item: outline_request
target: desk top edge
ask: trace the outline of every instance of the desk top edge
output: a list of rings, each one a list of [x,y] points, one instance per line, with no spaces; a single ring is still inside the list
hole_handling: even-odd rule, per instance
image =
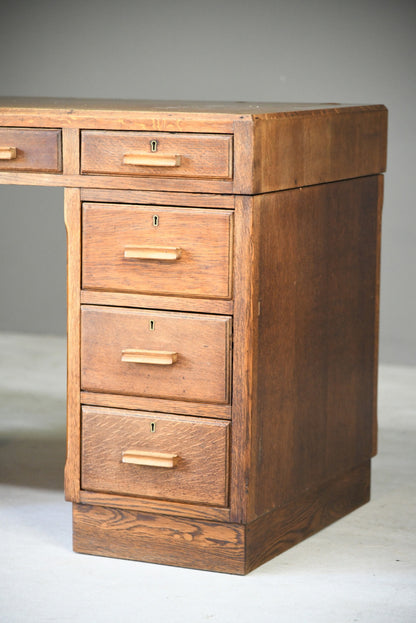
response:
[[[370,111],[379,112],[387,109],[382,105],[369,105],[326,103],[284,103],[260,102],[205,101],[147,100],[57,98],[45,97],[14,97],[0,97],[0,116],[19,113],[24,114],[52,114],[56,115],[81,116],[95,112],[118,115],[124,113],[128,115],[153,116],[191,116],[200,115],[206,117],[224,117],[236,119],[240,118],[251,119],[323,114],[336,114],[342,112],[359,112]]]

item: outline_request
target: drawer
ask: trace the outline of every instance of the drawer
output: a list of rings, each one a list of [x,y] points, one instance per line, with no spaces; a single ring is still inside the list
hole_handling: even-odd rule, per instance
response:
[[[60,172],[62,168],[61,130],[53,129],[40,129],[0,128],[0,170],[21,171],[56,172]]]
[[[230,387],[231,335],[231,318],[223,316],[152,311],[99,306],[81,306],[81,389],[94,392],[186,400],[222,404],[229,403]]]
[[[102,174],[196,178],[231,179],[233,158],[232,149],[232,135],[147,132],[134,132],[85,130],[81,132],[81,171],[85,174]]]
[[[83,407],[82,412],[82,452],[81,487],[86,490],[158,498],[169,500],[226,506],[228,499],[228,467],[229,423],[220,421],[187,417]]]
[[[227,299],[231,297],[231,261],[233,226],[233,213],[226,210],[142,206],[87,203],[83,205],[83,233],[82,288],[87,289]]]

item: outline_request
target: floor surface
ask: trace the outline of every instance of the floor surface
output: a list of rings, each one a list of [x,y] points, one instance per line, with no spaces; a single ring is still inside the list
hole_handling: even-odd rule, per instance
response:
[[[373,462],[372,502],[244,577],[235,576],[75,554],[71,548],[71,505],[64,501],[62,485],[65,448],[65,340],[54,337],[0,334],[0,623],[43,622],[201,623],[208,621],[224,623],[369,623],[414,623],[416,619],[416,368],[385,366],[380,369],[379,414],[380,426],[379,455]]]

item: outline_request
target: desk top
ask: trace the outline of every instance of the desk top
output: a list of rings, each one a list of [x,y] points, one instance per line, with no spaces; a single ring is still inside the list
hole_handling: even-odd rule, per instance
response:
[[[39,120],[54,119],[57,125],[66,125],[70,119],[90,118],[94,116],[105,118],[125,116],[139,118],[156,117],[160,119],[173,118],[184,118],[213,119],[225,121],[232,121],[236,119],[267,119],[296,116],[336,115],[340,113],[375,112],[386,111],[383,105],[362,105],[331,103],[283,103],[261,102],[148,100],[82,99],[77,98],[25,97],[0,97],[0,125],[4,125],[20,115],[24,115],[26,119],[32,116]]]
[[[381,105],[297,103],[134,100],[56,98],[0,97],[0,125],[4,138],[20,128],[40,130],[34,139],[35,149],[43,154],[39,141],[47,138],[44,128],[57,130],[56,149],[62,137],[62,167],[56,165],[53,169],[37,166],[35,172],[19,172],[13,164],[5,163],[0,172],[0,183],[24,183],[140,189],[249,194],[279,190],[380,173],[386,168],[387,109]],[[225,134],[229,137],[213,138],[219,146],[221,140],[228,140],[232,173],[225,179],[213,175],[211,180],[200,176],[161,175],[160,171],[149,176],[142,168],[120,176],[120,167],[112,168],[104,175],[93,174],[79,166],[85,164],[86,144],[92,139],[87,130],[99,130],[103,140],[111,141],[104,150],[116,149],[115,145],[135,139],[128,132],[170,133],[170,140],[200,141],[200,150],[206,143],[208,134]],[[197,137],[171,137],[180,133],[195,133]],[[117,136],[107,131],[123,131]]]
[[[28,97],[11,97],[0,97],[0,113],[6,112],[10,109],[38,109],[70,112],[92,110],[107,111],[111,110],[120,112],[125,111],[148,112],[203,113],[233,115],[252,115],[298,113],[303,111],[344,109],[353,108],[382,110],[385,106],[375,105],[366,105],[331,103],[256,102],[248,101],[196,101],[174,100],[159,100],[76,98]]]

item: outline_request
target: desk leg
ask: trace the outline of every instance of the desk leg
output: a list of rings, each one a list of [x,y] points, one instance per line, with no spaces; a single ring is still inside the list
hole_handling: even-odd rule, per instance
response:
[[[67,456],[65,468],[65,496],[67,500],[75,502],[79,501],[80,482],[80,298],[81,276],[81,211],[80,188],[65,188],[65,224],[67,232]]]

